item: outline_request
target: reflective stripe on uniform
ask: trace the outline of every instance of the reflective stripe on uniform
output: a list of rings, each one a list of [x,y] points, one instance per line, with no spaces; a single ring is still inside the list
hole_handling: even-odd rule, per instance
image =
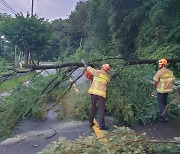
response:
[[[88,93],[102,96],[102,97],[106,97],[106,93],[100,90],[94,89],[95,88],[90,88],[88,91]]]
[[[160,82],[172,81],[174,78],[169,78],[167,79],[160,79]]]
[[[169,78],[165,79],[160,79],[159,85],[160,83],[160,88],[157,88],[157,91],[166,92],[167,91],[168,92],[173,90],[171,89],[164,89],[165,83],[165,82],[172,81],[173,81],[173,78]]]
[[[158,88],[157,87],[157,92],[163,92],[161,93],[170,92],[173,90],[171,89],[164,89],[166,90]]]
[[[97,89],[98,85],[98,79],[97,81],[95,76],[93,80],[94,84],[95,87],[93,88]]]
[[[164,88],[164,82],[161,81],[160,84],[161,82],[161,88],[159,89],[163,90]]]
[[[94,77],[93,81],[98,82],[100,81],[101,82],[105,83],[106,85],[107,81],[103,79],[98,77]]]
[[[99,74],[99,78],[103,79],[108,82],[109,80],[109,78],[102,74]]]

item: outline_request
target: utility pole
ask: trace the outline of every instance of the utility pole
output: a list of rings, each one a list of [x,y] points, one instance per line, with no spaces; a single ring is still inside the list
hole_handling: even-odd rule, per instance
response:
[[[31,16],[33,16],[33,12],[34,4],[34,0],[32,0],[32,5],[31,12]]]
[[[82,45],[82,39],[81,37],[80,44],[80,49]]]
[[[17,66],[17,56],[16,58],[17,52],[17,45],[15,45],[14,58],[14,63],[15,69]]]

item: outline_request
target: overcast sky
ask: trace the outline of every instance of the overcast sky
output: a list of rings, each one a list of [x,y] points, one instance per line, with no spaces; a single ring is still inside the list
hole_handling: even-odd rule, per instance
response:
[[[76,3],[80,0],[34,0],[34,14],[37,14],[39,18],[40,17],[45,17],[43,18],[52,20],[60,18],[64,19],[68,17],[68,15],[75,9]],[[31,13],[32,0],[0,0],[0,13],[5,13],[13,15],[13,10],[16,12],[22,12],[26,14],[27,12]],[[11,8],[8,9],[3,3],[3,1],[8,4]],[[11,9],[12,7],[12,11]]]

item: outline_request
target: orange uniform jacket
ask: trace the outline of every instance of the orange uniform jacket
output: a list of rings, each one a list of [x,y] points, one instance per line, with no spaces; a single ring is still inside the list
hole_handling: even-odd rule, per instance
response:
[[[156,81],[157,85],[157,92],[162,93],[167,93],[171,92],[173,87],[173,83],[175,79],[175,78],[172,71],[166,68],[167,67],[162,67],[156,74],[153,79],[155,83]]]
[[[87,66],[87,70],[93,75],[93,80],[91,85],[88,91],[89,94],[92,94],[104,97],[106,98],[106,86],[110,79],[108,73],[106,71],[102,70],[96,70],[93,68],[89,66],[88,68]]]

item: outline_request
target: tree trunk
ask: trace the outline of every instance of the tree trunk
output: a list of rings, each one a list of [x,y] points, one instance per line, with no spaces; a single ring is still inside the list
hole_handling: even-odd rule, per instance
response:
[[[28,64],[28,60],[29,54],[27,50],[28,49],[25,49],[24,56],[25,65],[26,64]]]

